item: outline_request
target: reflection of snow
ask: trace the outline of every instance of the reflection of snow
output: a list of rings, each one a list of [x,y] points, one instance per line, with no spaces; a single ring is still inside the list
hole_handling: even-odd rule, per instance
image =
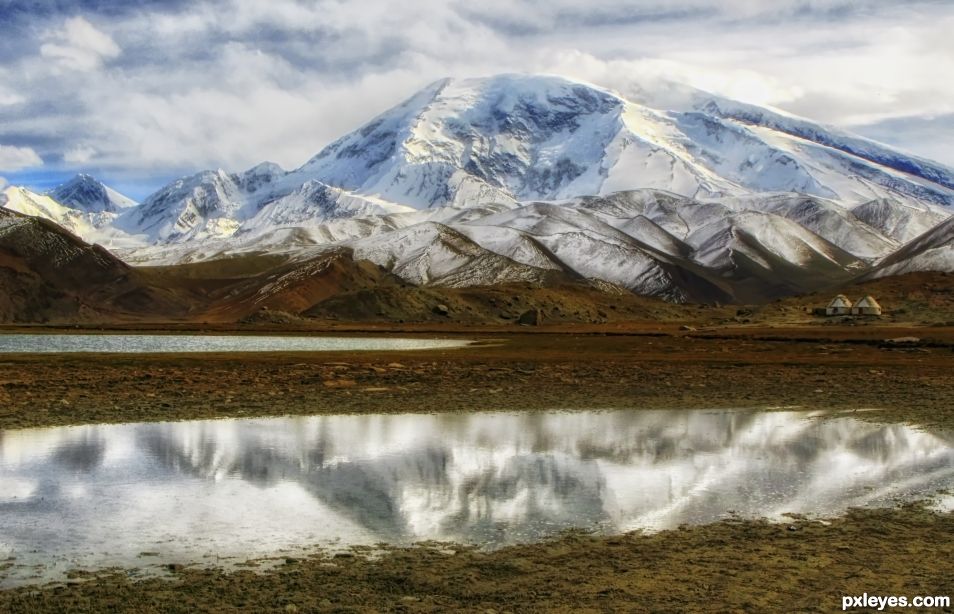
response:
[[[0,353],[98,352],[113,353],[180,353],[213,352],[368,351],[443,349],[463,346],[470,342],[462,340],[385,337],[264,336],[260,335],[251,336],[235,335],[217,336],[213,335],[87,334],[19,334],[0,336]]]
[[[940,512],[954,512],[954,494],[948,494],[937,497],[937,498],[932,508]]]
[[[36,480],[21,478],[4,476],[0,475],[0,502],[8,502],[25,499],[30,497],[35,493],[37,486]]]
[[[572,526],[625,530],[714,521],[728,513],[775,518],[786,512],[832,515],[850,506],[884,504],[954,486],[954,450],[944,438],[902,426],[880,426],[848,419],[818,420],[793,412],[748,413],[655,411],[576,412],[345,416],[123,425],[5,432],[0,440],[0,531],[18,557],[70,561],[72,565],[135,564],[140,551],[157,551],[176,560],[201,560],[204,555],[249,557],[309,544],[399,542],[429,539],[461,540],[494,545],[537,539]]]

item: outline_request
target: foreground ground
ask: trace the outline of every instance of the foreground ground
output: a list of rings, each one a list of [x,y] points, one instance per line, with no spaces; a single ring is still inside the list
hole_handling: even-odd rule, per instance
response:
[[[0,429],[69,424],[295,414],[409,412],[625,407],[648,408],[726,408],[794,406],[835,410],[878,408],[872,419],[911,422],[932,427],[954,428],[954,378],[949,377],[954,363],[954,328],[739,329],[710,332],[682,332],[675,328],[656,330],[617,330],[579,327],[571,332],[521,334],[471,331],[456,333],[480,342],[469,348],[439,351],[289,354],[47,355],[0,355]],[[885,339],[920,337],[917,343],[889,343]],[[394,330],[375,334],[412,334]]]
[[[123,573],[80,579],[55,588],[0,591],[0,612],[117,611],[140,612],[251,611],[308,612],[840,612],[843,595],[954,596],[954,515],[935,515],[916,508],[886,511],[856,511],[827,525],[806,520],[778,526],[759,522],[728,522],[649,535],[634,534],[607,538],[573,535],[547,543],[512,547],[491,553],[421,547],[395,550],[373,561],[360,557],[288,559],[275,570],[261,574],[251,571],[175,570],[173,579],[129,580]]]
[[[954,330],[944,327],[906,329],[867,327],[794,329],[743,328],[712,331],[587,327],[522,334],[440,330],[478,340],[480,344],[459,350],[396,353],[124,356],[94,355],[0,356],[0,429],[63,424],[290,414],[611,407],[698,408],[796,406],[844,411],[876,407],[857,416],[885,422],[905,421],[933,428],[954,429]],[[600,538],[581,535],[489,553],[461,550],[453,555],[425,547],[392,551],[380,559],[349,558],[290,560],[270,573],[176,570],[174,579],[132,582],[122,573],[40,590],[29,588],[0,592],[0,611],[237,611],[548,611],[836,611],[843,595],[954,595],[954,514],[933,514],[916,507],[896,510],[856,512],[829,524],[796,520],[790,525],[730,522],[655,534]],[[421,334],[405,328],[376,334]],[[918,342],[885,342],[913,335]]]

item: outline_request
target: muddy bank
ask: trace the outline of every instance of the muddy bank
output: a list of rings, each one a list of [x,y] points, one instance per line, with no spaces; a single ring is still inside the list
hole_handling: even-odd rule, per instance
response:
[[[839,611],[842,595],[954,595],[954,514],[937,515],[914,506],[895,510],[857,511],[827,524],[801,520],[779,525],[759,522],[727,522],[654,534],[601,537],[573,534],[547,543],[512,547],[488,553],[465,549],[422,547],[391,550],[382,558],[367,560],[361,556],[285,559],[275,570],[259,573],[253,570],[228,573],[216,570],[175,569],[171,579],[130,580],[124,573],[104,574],[95,579],[80,576],[73,582],[41,590],[26,588],[0,592],[0,610],[10,612],[114,611],[157,612],[233,611],[316,612],[632,612]]]
[[[562,408],[729,408],[794,406],[834,410],[877,408],[881,411],[863,415],[880,421],[907,421],[931,427],[954,428],[954,378],[949,377],[954,358],[943,329],[932,331],[939,343],[922,347],[884,346],[876,340],[897,335],[893,330],[866,330],[812,338],[802,330],[744,331],[716,338],[701,333],[601,334],[469,334],[482,344],[460,349],[416,352],[118,355],[0,355],[0,429],[69,424],[297,414],[425,412]]]

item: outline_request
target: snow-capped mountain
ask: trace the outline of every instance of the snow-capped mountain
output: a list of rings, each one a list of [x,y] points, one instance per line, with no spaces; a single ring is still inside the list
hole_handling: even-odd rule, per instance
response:
[[[44,218],[52,221],[73,233],[86,239],[93,239],[109,233],[109,228],[115,220],[115,214],[102,211],[90,212],[64,205],[48,195],[39,194],[21,187],[11,186],[0,193],[0,207],[26,215]]]
[[[949,217],[949,212],[935,210],[928,206],[916,203],[902,203],[889,199],[877,199],[854,207],[850,211],[855,217],[884,235],[901,243],[906,243],[929,231]]]
[[[469,286],[522,281],[527,282],[544,282],[548,270],[559,270],[552,262],[540,262],[538,266],[523,263],[485,248],[453,228],[433,222],[426,222],[378,236],[353,242],[354,257],[384,266],[404,279],[418,285],[435,284],[451,286]]]
[[[150,243],[161,242],[228,238],[236,231],[242,218],[250,208],[248,195],[256,193],[263,185],[269,185],[282,171],[269,165],[264,168],[265,174],[257,171],[261,166],[240,175],[230,174],[223,170],[207,171],[175,181],[148,197],[139,208],[129,212],[120,222],[123,228],[132,234],[144,235]]]
[[[118,192],[87,174],[78,174],[69,181],[48,192],[48,196],[59,203],[73,209],[90,213],[118,213],[137,204],[134,200]]]
[[[913,252],[905,246],[949,219],[954,200],[954,169],[895,151],[887,146],[777,111],[747,105],[693,90],[666,109],[644,96],[631,99],[598,87],[553,76],[504,75],[489,78],[439,81],[323,149],[298,169],[288,171],[267,162],[240,173],[205,171],[169,184],[134,207],[91,178],[81,176],[44,197],[11,187],[3,198],[11,209],[52,219],[89,241],[105,242],[129,261],[154,264],[201,260],[242,252],[281,252],[296,260],[341,247],[414,283],[459,286],[516,281],[543,283],[554,274],[601,281],[636,292],[676,300],[756,300],[815,289],[856,277],[878,263],[892,263],[893,254]],[[933,256],[910,266],[954,266]]]
[[[314,179],[301,180],[299,176],[287,173],[274,163],[264,163],[242,173],[230,174],[223,170],[207,171],[176,181],[147,198],[141,207],[129,212],[119,224],[132,235],[143,235],[149,243],[183,243],[188,241],[226,239],[236,234],[261,234],[273,229],[294,226],[308,227],[329,219],[362,217],[404,211],[408,208],[372,197],[357,196]]]
[[[724,292],[719,282],[711,278],[704,268],[691,261],[692,248],[648,220],[638,227],[640,231],[629,234],[619,229],[627,222],[638,222],[638,218],[617,218],[617,224],[578,208],[578,203],[533,203],[525,206],[472,219],[454,226],[463,233],[498,253],[504,253],[525,264],[573,272],[584,278],[602,280],[644,295],[657,296],[677,301],[722,299]]]
[[[950,218],[920,236],[878,263],[871,276],[878,277],[921,271],[954,271],[954,218]]]
[[[855,211],[866,211],[870,202],[849,210],[835,202],[817,197],[787,194],[748,196],[725,202],[734,209],[745,211],[751,210],[774,214],[797,223],[800,227],[813,233],[863,260],[872,261],[890,254],[902,244],[899,240],[859,218]],[[925,218],[939,221],[946,218],[939,214],[926,214]]]
[[[125,217],[122,228],[153,243],[176,243],[246,234],[260,234],[291,225],[314,226],[330,219],[448,206],[460,208],[498,203],[512,206],[534,200],[551,201],[644,188],[664,190],[702,200],[770,193],[798,193],[853,207],[883,197],[914,206],[954,204],[954,170],[890,150],[885,146],[782,114],[696,93],[691,105],[678,110],[660,110],[594,86],[552,76],[505,75],[489,78],[439,81],[328,146],[301,167],[288,173],[268,162],[238,174],[210,170],[175,182],[148,198],[135,215]],[[885,246],[873,245],[870,255],[879,255]]]
[[[375,194],[392,201],[420,208],[450,204],[465,205],[492,200],[554,200],[640,188],[658,188],[697,198],[769,192],[794,192],[837,200],[849,206],[887,195],[947,205],[954,203],[954,170],[895,152],[882,145],[794,118],[717,98],[697,102],[691,111],[666,111],[631,102],[614,93],[593,86],[549,76],[504,75],[490,78],[440,81],[324,149],[297,172],[361,194]]]
[[[752,105],[706,95],[696,102],[697,110],[732,121],[771,137],[767,131],[771,131],[778,135],[786,135],[817,153],[827,150],[827,154],[847,162],[856,182],[870,182],[916,199],[946,205],[952,205],[950,190],[954,190],[954,172],[951,168],[923,158],[903,153],[881,144],[830,126],[823,126],[802,118]],[[840,192],[841,200],[847,200],[845,192]],[[868,190],[861,190],[862,195],[868,195]],[[905,181],[897,181],[900,176]]]
[[[81,175],[45,194],[39,194],[22,187],[11,186],[0,192],[0,207],[26,215],[44,218],[52,221],[86,241],[117,248],[132,247],[140,242],[116,226],[122,211],[133,211],[136,205],[133,201],[90,177]]]

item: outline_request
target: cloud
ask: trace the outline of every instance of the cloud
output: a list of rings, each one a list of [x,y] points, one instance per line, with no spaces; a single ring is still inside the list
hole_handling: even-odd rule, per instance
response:
[[[564,75],[604,86],[618,92],[628,99],[658,108],[673,109],[684,109],[693,90],[701,90],[752,104],[777,106],[801,99],[804,94],[802,89],[774,77],[749,68],[733,68],[729,66],[717,71],[693,63],[669,59],[603,60],[595,56],[578,51],[571,51],[541,57],[539,65],[541,71]]]
[[[954,134],[954,113],[936,116],[893,118],[871,124],[854,127],[856,131],[868,137],[929,158],[947,162],[954,169],[954,140],[945,137]],[[943,135],[939,140],[938,135]]]
[[[30,147],[21,147],[0,145],[0,170],[5,171],[16,171],[31,167],[42,166],[43,162],[39,155]]]
[[[5,106],[10,106],[22,103],[26,101],[26,97],[11,91],[0,89],[0,107]]]
[[[2,190],[6,188],[9,184],[8,180],[0,175],[0,190]]]
[[[581,5],[577,0],[417,0],[398,7],[384,0],[351,3],[340,0],[217,0],[140,2],[133,11],[117,0],[12,0],[17,23],[0,42],[0,142],[26,147],[66,174],[93,164],[123,178],[162,177],[216,167],[239,171],[266,159],[294,169],[325,145],[433,81],[446,76],[468,77],[504,72],[550,72],[586,80],[662,106],[677,105],[683,95],[678,83],[847,127],[882,126],[879,135],[901,126],[884,122],[896,118],[940,117],[954,112],[954,81],[937,77],[954,71],[954,4],[937,2],[822,0],[779,0],[770,4],[754,0],[595,0]],[[921,130],[918,139],[905,141],[906,148],[954,164],[949,132]]]
[[[40,52],[42,57],[54,60],[64,68],[72,70],[89,71],[97,69],[107,60],[117,58],[122,50],[109,35],[99,30],[83,17],[78,16],[67,19],[61,29],[49,32],[43,37],[50,41],[41,45]]]
[[[71,164],[84,164],[90,161],[96,154],[96,150],[91,147],[82,145],[78,145],[64,152],[63,157],[64,162]]]

